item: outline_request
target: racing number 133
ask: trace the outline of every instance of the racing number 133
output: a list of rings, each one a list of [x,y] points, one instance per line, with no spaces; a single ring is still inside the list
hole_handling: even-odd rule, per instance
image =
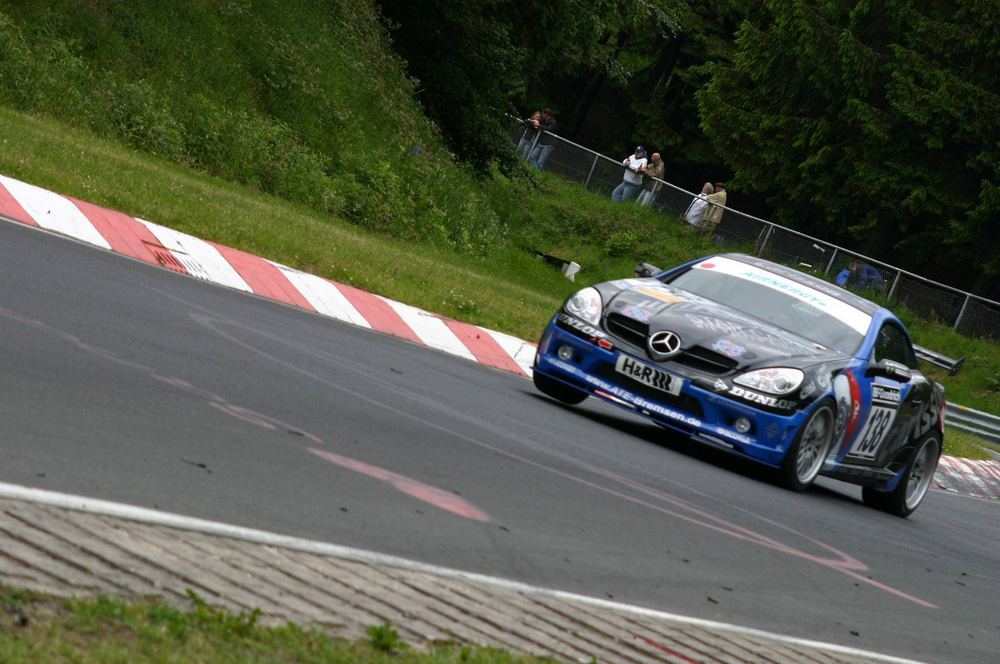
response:
[[[870,459],[874,459],[879,448],[889,431],[896,415],[896,408],[873,406],[871,413],[865,426],[851,450],[850,455]]]

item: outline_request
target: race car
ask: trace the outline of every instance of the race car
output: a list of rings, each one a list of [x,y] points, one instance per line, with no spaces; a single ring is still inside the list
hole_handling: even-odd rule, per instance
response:
[[[943,447],[944,388],[919,370],[918,355],[957,372],[962,362],[913,346],[903,323],[889,310],[817,277],[752,256],[730,253],[695,260],[646,278],[629,278],[601,283],[578,291],[555,313],[540,340],[533,368],[534,385],[544,394],[566,404],[578,404],[590,395],[635,412],[697,441],[771,466],[781,484],[795,491],[805,491],[820,474],[862,486],[864,504],[907,518],[921,503],[931,483]]]

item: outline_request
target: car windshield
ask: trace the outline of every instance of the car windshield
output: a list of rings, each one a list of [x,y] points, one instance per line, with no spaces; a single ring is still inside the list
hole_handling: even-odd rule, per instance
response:
[[[853,354],[859,346],[871,322],[870,316],[849,304],[814,289],[761,268],[724,257],[716,257],[702,261],[670,281],[671,285],[757,318],[826,347],[848,354]]]

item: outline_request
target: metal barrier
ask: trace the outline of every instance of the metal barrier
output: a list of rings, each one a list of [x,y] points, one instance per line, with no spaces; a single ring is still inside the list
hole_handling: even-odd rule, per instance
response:
[[[853,260],[866,263],[878,270],[881,280],[869,285],[867,295],[904,305],[919,317],[946,323],[962,335],[1000,339],[1000,303],[937,282],[777,224],[721,205],[723,212],[714,240],[721,246],[740,250],[820,274],[836,276]],[[600,154],[557,135],[543,132],[557,141],[544,166],[544,170],[556,173],[601,195],[609,195],[622,180],[623,166],[620,161]],[[696,194],[656,178],[661,185],[652,207],[663,214],[678,218],[682,217]],[[511,134],[515,144],[524,134],[523,121],[511,118]],[[532,146],[539,140],[536,134]]]
[[[1000,445],[1000,417],[995,416],[949,402],[945,414],[945,425],[953,427],[968,432]]]

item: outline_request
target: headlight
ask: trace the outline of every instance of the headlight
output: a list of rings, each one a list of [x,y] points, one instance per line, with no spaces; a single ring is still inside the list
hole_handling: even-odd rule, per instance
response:
[[[793,368],[768,368],[748,372],[736,377],[733,382],[766,393],[778,395],[785,395],[797,389],[804,380],[804,375],[801,370]]]
[[[566,312],[583,320],[595,326],[599,324],[600,319],[603,307],[602,299],[598,291],[594,287],[590,287],[580,290],[568,299],[564,307]]]

